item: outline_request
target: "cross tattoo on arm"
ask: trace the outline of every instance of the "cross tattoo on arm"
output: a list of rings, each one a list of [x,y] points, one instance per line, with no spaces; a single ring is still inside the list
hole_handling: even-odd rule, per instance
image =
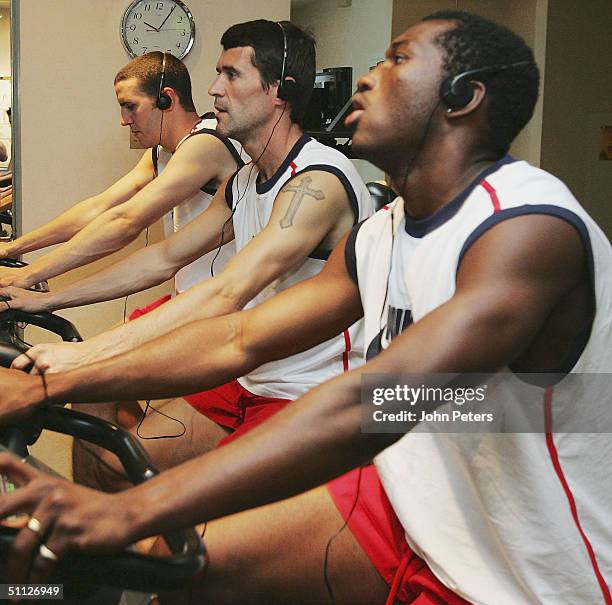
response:
[[[325,195],[323,191],[314,189],[310,189],[309,185],[312,181],[311,176],[305,176],[297,186],[288,186],[282,189],[283,192],[293,192],[294,194],[286,213],[280,222],[280,227],[283,229],[291,227],[293,224],[293,220],[305,196],[309,196],[313,197],[317,200],[321,200],[325,199]]]

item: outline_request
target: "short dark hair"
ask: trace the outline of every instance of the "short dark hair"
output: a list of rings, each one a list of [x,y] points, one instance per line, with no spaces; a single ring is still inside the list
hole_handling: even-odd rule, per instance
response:
[[[436,20],[449,20],[457,22],[457,26],[439,35],[436,41],[444,50],[446,54],[443,67],[445,77],[453,77],[465,71],[491,66],[527,61],[531,64],[488,75],[474,77],[475,81],[480,79],[487,84],[488,108],[488,131],[487,145],[500,156],[507,152],[513,140],[532,117],[538,96],[539,84],[539,71],[534,61],[533,52],[520,36],[508,29],[481,16],[460,11],[439,11],[424,18],[423,21]]]
[[[157,98],[159,92],[164,54],[160,51],[153,51],[137,57],[131,61],[120,70],[115,77],[114,84],[132,78],[136,78],[141,91],[152,98]],[[192,96],[192,89],[189,73],[184,64],[170,53],[165,53],[166,59],[164,70],[164,77],[163,86],[171,88],[176,91],[180,104],[185,111],[196,112]]]
[[[289,102],[291,109],[290,117],[293,122],[301,125],[305,111],[313,91],[316,67],[315,62],[315,41],[312,35],[287,21],[276,22],[261,19],[235,25],[229,28],[221,37],[221,44],[225,51],[232,48],[249,46],[254,49],[251,58],[253,66],[259,71],[264,91],[281,79],[284,46],[283,29],[287,40],[287,55],[284,75],[294,77],[296,84],[295,90]]]

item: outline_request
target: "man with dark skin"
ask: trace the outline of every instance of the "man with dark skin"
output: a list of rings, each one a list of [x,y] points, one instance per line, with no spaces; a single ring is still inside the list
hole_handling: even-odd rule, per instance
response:
[[[475,67],[448,73],[454,57],[469,54],[457,41],[463,29],[476,28],[467,39],[489,31],[479,42],[504,39],[507,32],[468,15],[448,12],[425,19],[394,40],[383,63],[361,79],[349,121],[357,124],[353,145],[387,172],[402,197],[339,243],[322,273],[250,310],[188,325],[180,337],[163,337],[131,352],[63,374],[49,375],[45,390],[39,378],[3,371],[0,405],[6,419],[18,417],[47,402],[113,397],[166,396],[218,384],[272,359],[292,354],[328,338],[364,314],[367,331],[377,336],[388,296],[396,306],[394,279],[405,270],[395,252],[418,227],[430,229],[418,244],[426,247],[430,235],[452,239],[469,213],[487,212],[465,233],[478,235],[456,251],[453,266],[438,246],[439,261],[427,284],[414,286],[407,277],[409,292],[427,298],[441,280],[448,291],[432,302],[413,299],[412,318],[398,335],[382,329],[377,342],[383,350],[361,367],[322,384],[238,440],[125,492],[109,496],[42,475],[7,454],[0,457],[0,469],[22,488],[0,499],[0,515],[26,511],[41,523],[46,546],[60,557],[68,551],[112,552],[142,537],[212,519],[206,533],[211,565],[196,595],[201,602],[324,603],[328,598],[323,580],[330,579],[336,603],[384,603],[388,590],[350,532],[343,532],[335,543],[325,579],[321,571],[323,551],[333,529],[342,525],[325,489],[317,486],[377,456],[375,461],[385,489],[414,549],[435,572],[427,586],[410,583],[415,554],[398,576],[400,601],[414,603],[562,603],[611,602],[605,578],[612,559],[602,514],[610,477],[603,465],[594,468],[590,456],[608,460],[612,449],[607,435],[590,435],[587,448],[578,433],[557,441],[550,428],[544,435],[403,435],[383,435],[361,435],[361,386],[363,375],[407,372],[417,374],[500,372],[510,366],[523,372],[580,371],[609,372],[612,252],[606,238],[572,197],[559,213],[549,198],[572,196],[551,175],[503,157],[490,136],[504,125],[492,117],[495,82],[483,77],[469,78],[470,96],[463,105],[440,100],[440,86],[447,78]],[[11,559],[11,582],[45,582],[55,563],[40,554],[41,536],[25,528],[16,540]],[[389,247],[388,278],[372,294],[364,248],[374,259]],[[533,60],[521,53],[505,58],[534,78]],[[431,442],[442,448],[449,471],[426,466],[437,456]],[[569,458],[582,472],[573,471],[562,449],[570,442],[582,447]],[[542,200],[535,176],[554,191]],[[584,326],[590,327],[577,354],[571,353]],[[554,464],[531,455],[541,449],[549,451]],[[533,194],[516,177],[526,170]],[[393,239],[388,238],[397,212],[401,221]],[[507,200],[515,186],[526,201]],[[489,465],[461,450],[467,444]],[[547,387],[544,398],[550,412],[552,387]],[[570,526],[571,545],[563,533]],[[383,304],[371,306],[374,294]],[[413,505],[423,489],[423,502]]]

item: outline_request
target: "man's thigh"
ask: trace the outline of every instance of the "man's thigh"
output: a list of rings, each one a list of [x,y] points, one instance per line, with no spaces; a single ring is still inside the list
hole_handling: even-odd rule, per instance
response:
[[[133,426],[129,429],[146,451],[154,466],[160,470],[166,470],[215,448],[220,440],[229,432],[195,410],[182,397],[170,401],[158,409],[151,410],[142,421],[135,419]],[[120,462],[114,454],[106,451],[101,453],[103,464],[97,466],[100,487],[108,492],[127,488],[129,484],[126,479],[120,479],[124,475]]]
[[[185,595],[162,599],[162,603],[243,603],[269,605],[316,605],[334,602],[338,605],[373,605],[384,603],[389,589],[358,544],[333,503],[326,487],[321,487],[290,499],[213,521],[205,529],[204,540],[209,556],[209,567],[201,583],[192,593],[191,600]],[[326,576],[333,595],[333,602],[326,584]],[[327,564],[324,558],[328,548]]]
[[[214,449],[222,438],[228,435],[228,431],[195,410],[183,398],[177,398],[147,414],[140,426],[135,425],[129,431],[136,436],[149,455],[156,466],[161,470],[167,469]]]

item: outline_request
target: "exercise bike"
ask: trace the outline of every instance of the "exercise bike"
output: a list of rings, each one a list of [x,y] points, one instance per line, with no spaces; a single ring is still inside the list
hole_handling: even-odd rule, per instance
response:
[[[113,555],[68,554],[60,560],[49,583],[63,584],[64,597],[75,599],[80,603],[116,602],[118,591],[109,589],[130,590],[151,593],[162,591],[185,590],[199,578],[205,569],[205,549],[196,529],[187,529],[162,535],[172,554],[166,557],[139,554],[130,550]],[[36,441],[44,429],[82,439],[111,451],[119,458],[130,481],[136,485],[158,474],[140,444],[126,431],[98,418],[58,406],[49,406],[40,409],[24,421],[0,430],[0,449],[7,449],[39,469],[45,468],[41,462],[29,456],[28,447]],[[32,324],[57,334],[65,341],[79,342],[81,338],[73,324],[61,317],[48,313],[31,314],[16,310],[10,310],[0,314],[0,365],[6,367],[27,348],[19,338],[15,337],[17,322]],[[6,583],[7,564],[10,548],[19,529],[0,525],[0,583]]]

